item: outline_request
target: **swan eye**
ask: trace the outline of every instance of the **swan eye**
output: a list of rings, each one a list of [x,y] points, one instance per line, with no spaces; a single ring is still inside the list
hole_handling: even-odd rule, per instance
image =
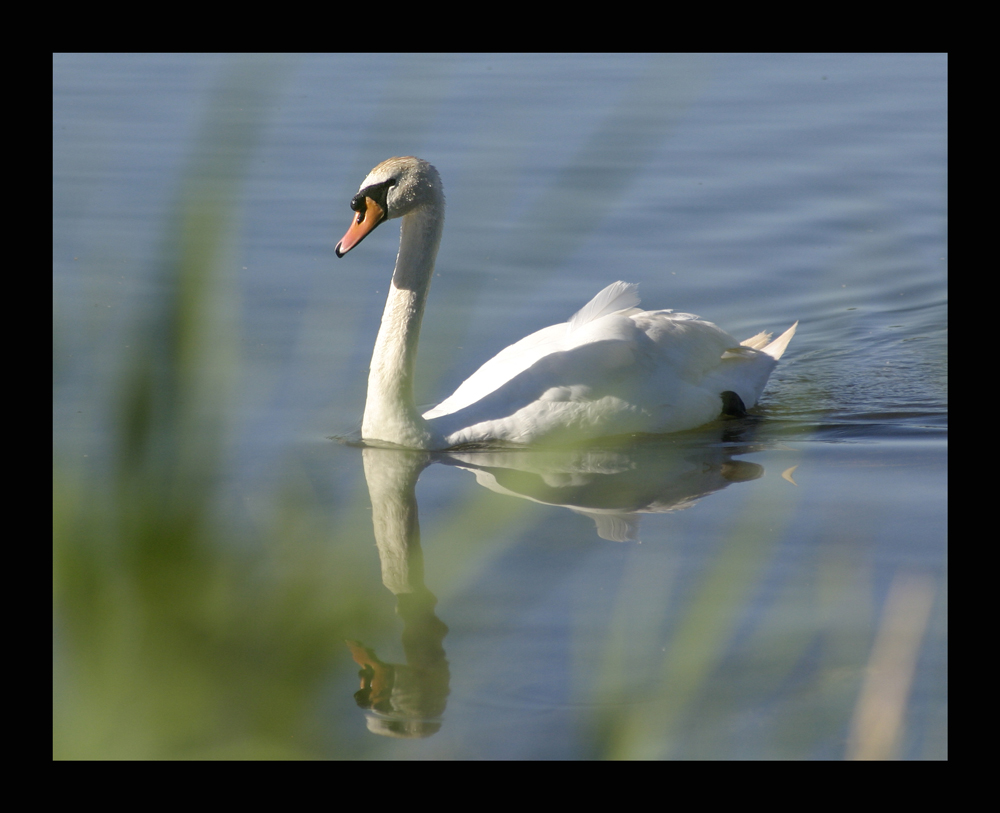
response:
[[[351,200],[351,209],[358,213],[357,223],[360,223],[367,211],[369,198],[384,212],[388,211],[387,194],[389,189],[397,185],[396,178],[390,178],[385,181],[366,187],[358,192]]]

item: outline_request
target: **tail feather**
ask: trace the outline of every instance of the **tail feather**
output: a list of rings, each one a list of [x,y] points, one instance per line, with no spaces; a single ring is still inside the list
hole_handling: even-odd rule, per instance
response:
[[[764,331],[758,334],[741,342],[740,345],[743,346],[758,350],[762,350],[767,345],[771,338],[772,333]]]
[[[780,359],[797,329],[798,320],[793,325],[776,339],[760,349],[765,353],[769,355],[776,360]]]

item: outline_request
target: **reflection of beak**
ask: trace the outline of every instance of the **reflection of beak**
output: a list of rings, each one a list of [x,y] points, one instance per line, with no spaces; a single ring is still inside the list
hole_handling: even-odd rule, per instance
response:
[[[362,668],[360,689],[371,689],[371,703],[369,707],[373,707],[387,700],[391,694],[394,681],[394,669],[392,665],[382,662],[372,649],[365,647],[360,641],[348,640],[346,642],[356,663]]]
[[[337,256],[341,257],[357,245],[385,219],[385,212],[379,204],[369,197],[365,197],[365,206],[363,211],[359,211],[350,227],[335,249]]]

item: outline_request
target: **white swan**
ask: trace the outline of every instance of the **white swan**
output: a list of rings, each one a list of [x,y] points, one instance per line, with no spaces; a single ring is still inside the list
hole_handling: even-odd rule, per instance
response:
[[[439,174],[429,163],[414,157],[395,157],[382,162],[369,173],[350,204],[357,216],[335,250],[339,258],[355,247],[385,219],[402,218],[400,247],[372,359],[362,429],[363,439],[417,449],[443,449],[466,444],[562,442],[630,433],[668,433],[692,428],[754,405],[795,330],[798,322],[772,343],[765,332],[740,343],[715,325],[690,314],[640,310],[636,285],[617,281],[600,292],[567,322],[541,329],[500,352],[465,381],[448,399],[421,415],[413,400],[413,376],[420,326],[443,228],[444,197]]]

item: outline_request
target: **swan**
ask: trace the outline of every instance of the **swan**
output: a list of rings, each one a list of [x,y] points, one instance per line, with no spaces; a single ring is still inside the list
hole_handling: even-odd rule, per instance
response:
[[[561,443],[632,433],[669,433],[701,426],[725,414],[741,415],[757,402],[769,376],[796,331],[797,322],[773,342],[767,332],[740,342],[713,324],[691,314],[638,309],[637,285],[618,281],[606,287],[566,322],[541,329],[508,347],[486,363],[437,406],[421,414],[413,399],[413,377],[420,327],[443,229],[445,202],[440,175],[430,163],[412,156],[386,159],[368,174],[350,205],[355,214],[349,229],[334,249],[342,258],[385,220],[401,218],[400,246],[372,358],[362,428],[363,441],[424,450],[438,450],[473,444]]]

